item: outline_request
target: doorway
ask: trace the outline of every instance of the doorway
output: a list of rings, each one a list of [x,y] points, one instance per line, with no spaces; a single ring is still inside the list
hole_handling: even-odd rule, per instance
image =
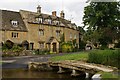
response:
[[[56,43],[53,43],[53,52],[57,52]]]
[[[33,50],[34,48],[34,43],[30,43],[30,50]]]
[[[25,50],[29,50],[29,42],[27,41],[23,41],[22,44]]]

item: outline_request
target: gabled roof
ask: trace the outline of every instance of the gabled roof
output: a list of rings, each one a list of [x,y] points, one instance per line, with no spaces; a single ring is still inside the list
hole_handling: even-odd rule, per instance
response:
[[[1,13],[2,19],[1,23],[2,21],[2,27],[0,27],[0,30],[10,30],[13,31],[11,30],[16,31],[27,31],[27,29],[25,25],[19,12],[10,11],[6,10],[2,10],[0,11]],[[13,27],[13,24],[12,26],[11,21],[18,21],[18,26],[17,27]]]

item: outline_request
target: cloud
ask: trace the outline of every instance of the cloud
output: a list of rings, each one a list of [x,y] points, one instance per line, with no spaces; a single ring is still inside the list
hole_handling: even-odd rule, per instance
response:
[[[37,5],[38,5],[40,4],[42,8],[42,12],[44,13],[51,14],[53,10],[54,11],[58,11],[57,12],[58,17],[60,15],[60,11],[63,10],[64,10],[65,14],[65,18],[69,20],[72,19],[70,20],[78,25],[81,25],[82,21],[83,13],[84,9],[84,5],[85,7],[86,5],[85,1],[87,0],[23,0],[25,1],[21,0],[1,0],[0,5],[0,9],[11,10],[15,11],[19,11],[20,9],[34,11],[35,13],[36,9]]]

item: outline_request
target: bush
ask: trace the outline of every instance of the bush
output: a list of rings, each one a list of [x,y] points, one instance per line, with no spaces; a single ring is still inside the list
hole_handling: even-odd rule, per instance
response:
[[[36,49],[38,50],[34,50],[34,52],[37,56],[38,55],[50,54],[50,51],[46,49],[42,50]]]
[[[119,42],[115,44],[116,49],[117,48],[120,48],[120,40]]]
[[[3,52],[2,56],[4,57],[17,56],[20,54],[18,53],[23,51],[23,48],[19,46],[15,45],[13,45],[11,49],[6,46],[6,45],[5,43],[2,47],[2,52]]]
[[[103,45],[99,48],[102,50],[108,49],[107,45]]]
[[[13,47],[14,43],[9,40],[8,40],[3,44],[5,45],[7,49],[11,49]]]
[[[15,45],[14,45],[11,50],[14,52],[20,52],[24,49],[22,47]]]
[[[79,45],[80,49],[84,50],[86,45],[87,44],[83,41],[80,41]]]
[[[3,44],[2,48],[2,52],[4,52],[8,51],[8,49],[6,45],[7,44]]]
[[[61,48],[62,52],[68,52],[66,53],[71,52],[73,51],[73,48],[72,43],[68,42],[65,42],[61,44]]]
[[[119,63],[120,59],[120,50],[93,50],[95,51],[91,51],[88,56],[88,62],[90,62],[94,63],[107,65],[114,66],[118,68],[120,68],[120,61]]]

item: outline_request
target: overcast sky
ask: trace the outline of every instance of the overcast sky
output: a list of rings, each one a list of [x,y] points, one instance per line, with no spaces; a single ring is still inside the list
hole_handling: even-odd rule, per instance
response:
[[[65,18],[68,20],[71,20],[72,22],[77,24],[77,26],[81,26],[82,24],[82,19],[84,11],[84,7],[88,4],[84,3],[87,1],[85,0],[1,0],[0,3],[0,9],[6,10],[19,11],[20,9],[25,10],[29,10],[35,12],[36,10],[37,5],[40,5],[42,8],[42,13],[51,14],[53,10],[54,11],[57,11],[57,16],[60,16],[60,11],[63,10],[64,10],[65,14]]]

